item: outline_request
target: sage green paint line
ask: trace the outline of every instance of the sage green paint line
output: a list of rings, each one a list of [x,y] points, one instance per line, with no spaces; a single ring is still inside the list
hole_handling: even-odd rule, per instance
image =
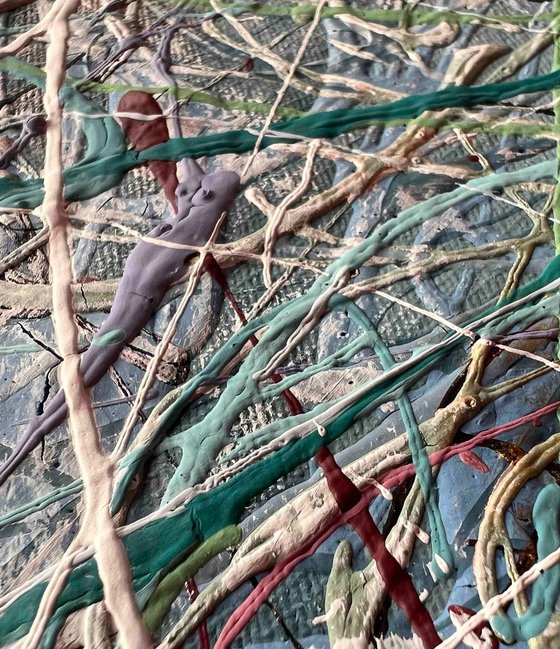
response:
[[[400,235],[419,225],[477,192],[490,192],[494,189],[519,182],[525,182],[553,174],[555,163],[545,162],[538,165],[506,174],[497,174],[476,179],[448,193],[435,196],[421,204],[403,211],[396,217],[377,227],[371,235],[355,246],[328,267],[322,276],[315,281],[305,294],[270,312],[266,318],[255,320],[250,326],[239,331],[210,361],[204,371],[185,386],[185,395],[189,398],[202,380],[214,378],[240,347],[257,328],[267,325],[258,345],[250,351],[239,371],[228,381],[215,407],[204,419],[187,430],[177,434],[165,443],[168,449],[171,442],[181,449],[182,455],[178,469],[170,481],[165,497],[168,501],[184,489],[204,480],[216,457],[228,440],[229,430],[244,409],[262,400],[260,386],[252,376],[267,365],[272,357],[285,346],[290,336],[302,320],[308,315],[316,301],[328,290],[338,273],[350,269],[358,269],[371,258]],[[281,383],[269,387],[268,395],[280,395],[282,390]],[[344,299],[335,295],[330,302],[331,308]],[[291,424],[287,417],[285,426],[290,428]]]
[[[530,603],[526,611],[519,617],[513,617],[506,615],[499,615],[492,618],[491,623],[495,631],[505,638],[507,642],[528,640],[542,633],[548,625],[560,596],[560,564],[556,564],[544,572],[532,585]],[[537,544],[537,552],[539,561],[560,548],[560,487],[553,483],[543,488],[538,494],[533,509],[533,520],[538,539]]]
[[[108,345],[117,344],[121,342],[126,339],[127,335],[125,329],[114,329],[94,338],[91,343],[92,346],[103,347]]]
[[[560,85],[560,70],[546,75],[485,86],[452,86],[436,92],[408,97],[391,103],[314,113],[273,124],[271,130],[277,134],[265,136],[261,146],[266,147],[276,143],[288,143],[303,138],[333,138],[352,130],[366,127],[376,120],[389,121],[415,119],[427,111],[434,111],[454,107],[465,107],[487,103],[493,103],[522,94],[552,90]],[[257,140],[257,135],[243,130],[234,130],[191,138],[177,138],[138,152],[129,150],[109,155],[104,155],[105,143],[96,143],[95,137],[108,138],[104,130],[102,134],[92,133],[92,145],[98,153],[98,160],[88,155],[86,160],[64,171],[65,197],[70,200],[91,198],[117,185],[127,171],[133,167],[155,159],[178,161],[186,157],[196,158],[227,153],[241,154],[252,150]],[[0,207],[33,208],[38,206],[42,199],[42,179],[23,180],[3,177],[0,181]],[[96,120],[85,120],[92,123]]]
[[[437,489],[432,483],[432,469],[421,433],[408,394],[404,391],[396,396],[395,401],[399,409],[408,438],[408,443],[417,478],[424,498],[426,511],[430,527],[430,541],[433,557],[438,556],[445,561],[449,569],[445,573],[442,569],[439,562],[433,558],[431,564],[432,571],[438,579],[447,579],[452,575],[455,565],[452,551],[447,538],[437,499]],[[395,361],[387,345],[366,313],[356,304],[349,300],[344,306],[350,318],[359,326],[373,335],[373,350],[377,354],[384,372],[394,368]]]
[[[252,377],[253,373],[265,366],[269,358],[284,345],[291,332],[309,311],[314,301],[338,272],[345,267],[358,268],[381,249],[399,236],[478,192],[490,192],[494,189],[555,175],[555,162],[548,161],[517,171],[492,175],[470,181],[465,186],[431,198],[419,205],[403,211],[395,218],[378,227],[375,232],[327,268],[324,275],[304,295],[274,309],[243,327],[216,352],[202,371],[186,383],[179,397],[166,412],[154,430],[153,441],[167,433],[201,383],[215,378],[256,330],[267,327],[260,343],[249,354],[241,369],[227,384],[216,407],[202,422],[166,441],[165,446],[178,446],[183,452],[179,468],[170,483],[166,498],[171,498],[185,488],[203,480],[215,457],[227,439],[229,426],[246,406],[262,398]],[[130,480],[137,470],[142,460],[153,448],[154,441],[128,454],[121,463],[113,501],[113,510],[118,509]],[[266,389],[266,398],[280,394],[288,384],[281,382]],[[310,411],[308,419],[317,414]],[[336,299],[332,299],[331,306],[335,305]]]
[[[139,90],[154,95],[160,95],[171,91],[176,98],[195,103],[200,103],[234,110],[257,113],[268,114],[273,105],[263,102],[235,100],[228,100],[212,94],[188,87],[174,88],[170,86],[140,86],[103,82],[88,82],[87,88],[97,92],[110,93],[124,93],[130,91]],[[279,107],[276,112],[278,116],[287,118],[303,115],[304,111],[287,107]]]
[[[382,382],[328,423],[326,437],[312,433],[281,448],[269,457],[248,467],[225,483],[207,492],[199,494],[172,516],[152,522],[123,538],[132,568],[134,587],[138,591],[150,583],[158,572],[167,570],[183,558],[189,547],[201,543],[228,525],[236,524],[244,512],[247,503],[279,478],[309,459],[322,445],[332,442],[346,431],[376,399],[390,400],[410,380],[447,353],[445,349],[435,353],[399,375]],[[379,249],[410,228],[418,225],[471,195],[473,190],[486,191],[555,174],[555,162],[544,162],[534,166],[508,173],[496,174],[471,181],[466,185],[441,196],[435,196],[421,205],[404,211],[396,218],[381,226],[369,237],[329,267],[327,277],[320,280],[311,290],[319,294],[328,281],[344,266],[358,267]],[[197,384],[216,374],[237,351],[250,334],[265,324],[270,327],[274,320],[295,323],[308,306],[304,296],[274,309],[242,329],[221,348],[199,375],[187,383],[180,398],[172,407],[177,415],[182,409],[181,397],[187,400]],[[101,595],[101,585],[94,560],[90,559],[74,569],[53,613],[46,638],[54,642],[55,632],[68,614],[98,600]],[[46,586],[44,582],[28,589],[0,614],[0,643],[5,644],[15,641],[27,632]],[[560,276],[560,258],[554,258],[538,278],[517,291],[500,305],[532,294]],[[235,408],[244,397],[242,390],[226,408]],[[255,366],[243,365],[238,375],[250,375]],[[224,402],[220,400],[214,410],[215,418],[222,417],[221,409]],[[275,343],[273,336],[271,343],[275,349],[283,345],[283,338]],[[284,424],[287,429],[294,423],[294,418],[286,418]],[[250,355],[261,351],[263,338]],[[333,308],[343,299],[331,299]],[[482,315],[490,314],[496,307],[490,307]],[[177,475],[176,486],[181,487],[181,477]],[[173,419],[168,414],[167,425]],[[121,480],[121,487],[127,483]]]
[[[86,139],[86,151],[81,161],[72,168],[76,169],[87,168],[94,161],[121,155],[125,152],[126,144],[124,133],[117,122],[110,116],[89,119],[82,117],[79,123]],[[11,73],[16,77],[28,81],[44,91],[45,75],[44,71],[30,64],[21,61],[14,57],[6,57],[0,60],[0,70]],[[101,108],[87,99],[67,82],[60,90],[60,98],[65,108],[85,114],[98,115],[104,112]],[[14,196],[18,196],[22,191],[26,192],[26,183],[16,179],[8,179],[8,187],[0,187],[0,197],[5,191],[12,192]],[[31,191],[34,197],[33,207],[40,205],[43,197],[42,180],[34,180]],[[74,189],[79,192],[80,186],[85,196],[87,192],[87,171],[81,175],[80,185]],[[122,173],[111,179],[114,187],[122,178]],[[21,205],[26,204],[26,200],[23,196],[17,201]],[[90,196],[95,196],[98,192]]]
[[[428,218],[435,216],[465,198],[469,197],[474,189],[481,191],[491,191],[496,188],[513,184],[522,180],[532,181],[547,176],[553,176],[555,171],[555,163],[550,161],[516,172],[491,176],[468,183],[465,188],[459,188],[448,194],[430,199],[419,206],[425,213],[421,220],[411,223],[406,219],[406,214],[413,218],[416,211],[411,208],[393,221],[393,226],[404,221],[406,223],[393,236],[397,236],[408,227],[413,227]],[[231,339],[202,372],[185,385],[179,398],[164,414],[156,432],[156,437],[170,430],[198,385],[205,381],[216,377],[228,361],[236,354],[238,349],[252,333],[267,323],[268,319],[281,311],[282,307],[278,307],[243,329]],[[5,515],[0,518],[0,527],[23,520],[30,513],[40,510],[49,504],[65,497],[79,492],[82,484],[79,480],[67,487],[63,487],[52,493],[37,499]],[[128,453],[121,462],[119,482],[113,499],[113,510],[117,509],[131,478],[135,473],[142,459],[153,447],[148,445]],[[269,426],[251,436],[252,439],[242,440],[240,444],[240,451],[247,450],[250,443],[257,440],[270,441],[278,432],[277,426]],[[281,390],[289,388],[297,382],[297,377],[288,377],[279,384]],[[297,421],[292,418],[292,424],[307,420],[309,416],[300,416]],[[330,404],[326,404],[315,411],[313,417],[320,413]],[[328,360],[334,363],[341,359],[335,356]],[[316,371],[324,370],[325,365],[320,365]],[[266,399],[270,396],[265,391]]]
[[[144,622],[149,630],[154,633],[159,630],[170,610],[173,603],[185,586],[185,582],[194,577],[199,570],[210,560],[228,548],[236,545],[240,542],[242,534],[241,529],[235,525],[229,525],[210,537],[199,546],[178,566],[166,575],[159,584],[150,598],[143,613]]]
[[[0,356],[5,355],[17,354],[22,353],[30,353],[40,351],[42,350],[42,347],[36,343],[29,343],[27,344],[17,344],[9,346],[0,347]]]
[[[82,480],[80,479],[62,487],[60,487],[21,506],[1,516],[0,517],[0,529],[7,526],[20,522],[32,514],[41,511],[50,505],[63,499],[81,493],[83,486]]]

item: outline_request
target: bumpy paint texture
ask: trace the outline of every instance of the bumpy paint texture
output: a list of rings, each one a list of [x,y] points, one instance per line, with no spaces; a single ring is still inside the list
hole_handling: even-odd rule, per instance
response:
[[[560,584],[560,191],[557,184],[560,116],[560,0],[450,0],[444,3],[329,0],[290,2],[11,0],[0,2],[0,421],[0,647],[40,648],[343,649],[446,647],[545,649],[558,647]]]

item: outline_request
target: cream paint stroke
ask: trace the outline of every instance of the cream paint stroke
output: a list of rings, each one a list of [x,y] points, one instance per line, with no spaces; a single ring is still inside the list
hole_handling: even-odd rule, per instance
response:
[[[152,643],[137,606],[132,586],[130,568],[124,547],[116,532],[109,510],[113,481],[113,464],[102,451],[89,394],[85,389],[80,371],[80,357],[78,351],[78,332],[72,305],[72,287],[73,275],[70,249],[68,243],[68,218],[65,212],[63,194],[62,127],[63,109],[58,95],[64,82],[69,35],[69,18],[78,8],[79,0],[66,0],[52,8],[47,26],[48,44],[46,55],[46,81],[43,99],[47,118],[46,146],[44,175],[45,191],[41,212],[50,229],[49,240],[53,295],[53,321],[56,341],[63,359],[60,372],[61,386],[65,393],[69,412],[69,428],[73,446],[84,482],[85,494],[85,510],[80,532],[61,562],[55,578],[48,586],[41,601],[40,612],[35,619],[24,645],[25,649],[36,649],[48,622],[49,613],[54,605],[70,571],[76,554],[81,544],[93,543],[98,569],[103,584],[106,606],[115,621],[124,649],[148,649]]]
[[[321,145],[321,140],[314,140],[309,147],[300,183],[296,187],[296,188],[285,197],[275,209],[268,222],[264,240],[262,259],[264,284],[267,289],[270,289],[272,285],[271,264],[272,253],[277,237],[277,229],[285,213],[289,206],[298,201],[304,194],[310,182],[315,156]],[[257,150],[255,149],[254,156]]]
[[[267,116],[264,124],[258,136],[253,150],[246,164],[242,174],[242,179],[246,175],[254,160],[259,150],[265,136],[274,119],[277,110],[290,86],[291,82],[295,75],[309,45],[314,33],[318,26],[321,19],[321,11],[327,0],[320,0],[316,8],[313,20],[302,41],[299,48],[273,104]],[[218,10],[215,0],[210,0],[214,9]]]

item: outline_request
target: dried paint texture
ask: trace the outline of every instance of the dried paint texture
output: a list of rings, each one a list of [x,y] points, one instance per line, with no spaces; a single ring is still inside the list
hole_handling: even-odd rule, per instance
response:
[[[452,0],[444,6],[381,1],[247,2],[10,2],[0,3],[0,72],[2,76],[0,158],[0,333],[2,449],[0,526],[3,532],[0,646],[86,648],[95,647],[295,647],[467,647],[494,649],[506,641],[536,649],[555,646],[560,628],[558,414],[560,245],[558,175],[559,2]]]

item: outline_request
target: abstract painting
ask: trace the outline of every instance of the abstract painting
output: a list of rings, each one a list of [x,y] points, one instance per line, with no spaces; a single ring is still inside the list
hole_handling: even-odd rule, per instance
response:
[[[560,0],[0,0],[0,538],[0,646],[27,649],[345,649],[560,648],[560,599],[560,191],[557,185],[560,124]]]

